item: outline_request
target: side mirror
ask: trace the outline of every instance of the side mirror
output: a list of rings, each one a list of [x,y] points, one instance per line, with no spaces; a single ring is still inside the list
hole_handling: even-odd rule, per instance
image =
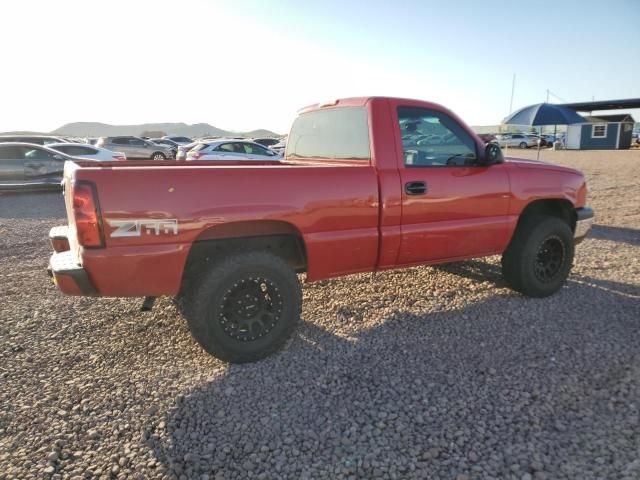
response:
[[[491,142],[486,145],[485,149],[484,154],[480,162],[482,166],[488,166],[496,164],[504,163],[504,157],[500,146],[496,143]]]
[[[55,160],[64,161],[66,160],[66,157],[63,156],[58,154],[55,154],[53,157]]]

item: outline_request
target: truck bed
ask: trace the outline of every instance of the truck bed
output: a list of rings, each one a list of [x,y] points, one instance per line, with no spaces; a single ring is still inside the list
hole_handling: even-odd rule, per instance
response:
[[[69,162],[65,167],[64,180],[71,231],[73,227],[69,192],[74,181],[89,181],[95,184],[103,224],[105,248],[81,250],[70,234],[71,252],[88,273],[100,294],[118,296],[177,294],[188,252],[194,243],[241,234],[288,233],[298,235],[304,242],[309,267],[308,278],[314,280],[374,269],[378,258],[379,220],[378,180],[375,168],[363,162],[172,162]],[[129,274],[143,282],[121,282]]]

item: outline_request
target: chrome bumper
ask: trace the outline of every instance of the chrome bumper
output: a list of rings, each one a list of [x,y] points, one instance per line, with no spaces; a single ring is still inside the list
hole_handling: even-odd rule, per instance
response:
[[[575,229],[574,234],[574,242],[577,244],[581,242],[586,237],[592,226],[594,219],[594,213],[592,209],[588,207],[583,207],[575,209],[577,217]]]

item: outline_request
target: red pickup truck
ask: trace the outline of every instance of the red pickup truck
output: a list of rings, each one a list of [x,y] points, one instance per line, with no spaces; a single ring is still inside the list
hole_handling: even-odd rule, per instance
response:
[[[593,220],[593,211],[585,205],[586,189],[584,176],[575,170],[539,161],[504,159],[498,144],[485,144],[455,114],[436,104],[413,100],[375,97],[343,99],[302,109],[292,127],[284,159],[275,161],[193,162],[66,162],[63,184],[69,225],[52,229],[50,237],[54,250],[49,270],[60,290],[69,295],[126,296],[154,297],[167,294],[178,298],[195,339],[212,355],[230,362],[257,361],[281,347],[292,331],[301,313],[301,288],[296,274],[306,272],[306,282],[353,274],[502,254],[502,271],[509,286],[526,295],[543,298],[561,288],[572,267],[575,245],[586,236]]]

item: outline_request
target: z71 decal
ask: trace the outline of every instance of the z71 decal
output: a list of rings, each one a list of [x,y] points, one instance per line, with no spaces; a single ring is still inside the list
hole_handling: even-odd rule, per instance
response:
[[[108,223],[111,227],[117,228],[109,235],[113,238],[122,237],[137,237],[142,236],[142,233],[160,235],[161,233],[178,235],[178,223],[177,219],[128,219],[126,220],[109,220]]]

